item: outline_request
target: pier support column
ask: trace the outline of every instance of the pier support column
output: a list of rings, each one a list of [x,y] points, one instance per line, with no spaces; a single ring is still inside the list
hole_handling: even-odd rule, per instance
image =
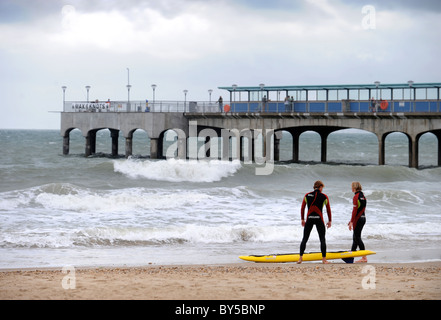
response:
[[[299,141],[300,133],[296,131],[291,131],[292,139],[293,139],[292,146],[292,162],[298,163],[299,161]]]
[[[125,146],[125,157],[127,158],[132,155],[132,145],[133,139],[131,135],[130,137],[126,137]]]
[[[242,163],[243,162],[245,161],[245,157],[244,146],[245,137],[241,135],[239,139],[239,145],[240,143],[239,150],[240,150],[239,159]],[[248,159],[249,157],[249,151],[248,153]]]
[[[250,155],[249,153],[249,159],[252,161],[250,162],[255,162],[255,154],[256,150],[255,145],[256,141],[255,132],[254,130],[251,130],[251,136],[249,142],[251,145],[249,149],[251,153]]]
[[[441,131],[435,131],[437,132],[433,132],[437,138],[438,146],[438,164],[436,165],[441,166]]]
[[[160,138],[159,136],[157,145],[158,153],[158,159],[165,159],[163,148],[164,142],[164,135],[160,135]]]
[[[329,134],[329,132],[322,132],[320,133],[321,139],[321,162],[323,163],[327,162],[327,138]]]
[[[67,155],[69,154],[70,142],[70,133],[67,133],[63,138],[63,155]]]
[[[85,157],[87,157],[91,155],[92,153],[91,140],[92,140],[90,132],[88,132],[85,138]]]
[[[97,131],[91,131],[89,132],[90,138],[89,142],[90,144],[90,152],[91,154],[95,154],[96,152],[96,135]]]
[[[266,160],[267,162],[270,158],[271,154],[271,150],[269,149],[267,149],[267,139],[270,138],[271,140],[271,137],[268,137],[265,128],[263,128],[261,132],[262,132],[262,158]]]
[[[283,131],[279,130],[280,131],[275,131],[273,132],[274,136],[274,161],[280,161],[280,142],[283,137]]]
[[[184,145],[185,143],[186,149],[188,145],[188,154],[186,151],[184,158],[181,159],[184,159],[189,160],[191,155],[191,146],[189,145],[189,141],[190,137],[186,137],[185,140]],[[179,151],[180,147],[179,140],[179,136],[178,139],[178,160],[179,158]]]
[[[85,144],[86,142],[85,149],[85,156],[87,157],[95,153],[96,151],[96,131],[89,131],[86,136],[85,139]]]
[[[441,167],[441,130],[436,130],[438,131],[429,131],[436,136],[437,140],[437,166],[440,167]],[[420,135],[417,139],[418,143],[419,143],[419,141]],[[418,148],[417,148],[416,152],[419,153]],[[419,162],[417,162],[418,164],[419,166]],[[418,158],[417,159],[418,161]]]
[[[215,150],[214,146],[218,146],[219,138],[218,133],[213,129],[209,128],[205,128],[205,129],[200,130],[198,134],[198,138],[204,138],[204,142],[203,146],[199,148],[199,146],[198,145],[197,152],[196,151],[198,160],[199,159],[203,159],[210,160],[214,158],[219,156],[218,153],[218,148],[216,149]],[[202,154],[199,153],[201,152]]]
[[[280,141],[282,137],[282,132],[280,131],[274,133],[274,161],[280,161]]]
[[[177,144],[177,158],[180,159],[184,159],[184,161],[187,157],[187,139],[184,137],[186,136],[180,137],[178,133]]]
[[[377,136],[379,144],[379,165],[385,165],[385,140],[387,135],[383,135],[381,136]]]
[[[205,150],[205,157],[209,159],[211,156],[211,138],[210,136],[206,136],[205,138],[205,142],[204,146]]]
[[[241,161],[247,164],[252,163],[254,160],[254,136],[253,138],[254,133],[252,129],[247,129],[245,132],[245,130],[241,132],[240,139],[239,138],[240,144],[240,161]],[[247,152],[247,156],[245,158],[245,140],[246,138],[248,148]]]
[[[441,168],[441,133],[440,133],[436,134],[436,135],[438,139],[438,166],[440,166]]]
[[[118,156],[118,146],[119,130],[111,129],[110,128],[112,143],[112,156],[114,157]]]
[[[221,141],[222,145],[221,150],[222,153],[220,159],[223,161],[227,161],[230,159],[229,152],[231,140],[231,137],[229,136],[225,136],[227,137],[222,137]]]
[[[157,138],[151,138],[150,141],[150,158],[153,159],[158,159],[159,153],[158,149],[159,139]]]
[[[409,167],[412,168],[418,168],[419,164],[418,163],[418,145],[419,137],[417,137],[414,139],[410,137],[409,138]]]

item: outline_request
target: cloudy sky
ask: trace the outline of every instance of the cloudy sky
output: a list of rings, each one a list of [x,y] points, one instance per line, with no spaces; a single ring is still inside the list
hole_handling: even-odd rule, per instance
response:
[[[62,85],[67,86],[66,100],[86,100],[86,85],[90,85],[90,99],[110,100],[124,100],[127,96],[127,68],[130,68],[131,100],[152,99],[151,83],[157,84],[156,100],[184,100],[183,90],[188,89],[188,100],[208,100],[208,89],[214,89],[213,98],[227,94],[216,87],[236,84],[240,86],[316,84],[357,84],[372,83],[377,80],[383,83],[430,82],[441,82],[441,1],[437,0],[300,0],[110,0],[0,0],[0,87],[1,107],[0,128],[59,129],[60,115],[51,111],[62,111]]]

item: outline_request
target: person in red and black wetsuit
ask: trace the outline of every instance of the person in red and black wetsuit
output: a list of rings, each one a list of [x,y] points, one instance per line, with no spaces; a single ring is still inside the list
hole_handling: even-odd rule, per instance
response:
[[[313,226],[315,225],[320,238],[322,258],[323,263],[329,263],[326,259],[326,242],[325,238],[326,228],[331,228],[331,220],[332,220],[330,204],[327,195],[322,192],[324,185],[322,181],[316,181],[314,184],[314,191],[306,194],[302,202],[301,213],[301,222],[304,229],[303,238],[300,247],[300,257],[297,263],[302,263],[303,259],[303,255],[306,248],[306,244],[309,238]],[[325,205],[328,217],[328,222],[325,227],[322,210]],[[307,204],[308,210],[305,223],[304,212]]]
[[[358,246],[360,250],[365,250],[365,246],[361,238],[361,233],[364,226],[366,222],[365,214],[366,204],[367,203],[366,198],[363,193],[361,184],[358,182],[352,182],[351,186],[352,190],[355,194],[353,198],[353,207],[351,219],[348,224],[349,230],[353,230],[353,242],[352,246],[351,251],[356,251]],[[366,256],[364,256],[359,260],[355,262],[367,262]]]

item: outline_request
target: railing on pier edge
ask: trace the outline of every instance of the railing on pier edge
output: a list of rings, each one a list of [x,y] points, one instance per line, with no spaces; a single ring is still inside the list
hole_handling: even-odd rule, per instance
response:
[[[292,101],[288,102],[280,101],[269,101],[265,103],[257,101],[240,101],[224,102],[221,106],[218,102],[196,101],[157,101],[153,102],[139,101],[114,101],[100,102],[68,101],[64,102],[63,112],[120,112],[124,113],[131,112],[166,112],[199,113],[266,113],[338,113],[347,112],[351,113],[372,112],[394,112],[422,113],[427,112],[434,113],[441,112],[440,100],[380,100],[373,103],[369,100],[340,100],[338,101]]]

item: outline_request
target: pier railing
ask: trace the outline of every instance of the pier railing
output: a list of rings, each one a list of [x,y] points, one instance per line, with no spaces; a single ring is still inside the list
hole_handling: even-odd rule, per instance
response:
[[[211,112],[220,112],[219,104],[214,102],[198,101],[199,102],[191,101],[157,101],[153,102],[139,101],[114,101],[96,102],[74,101],[65,101],[63,111],[66,112],[125,112],[123,113],[132,112]]]
[[[441,112],[441,107],[440,100],[391,100],[393,101],[381,100],[376,101],[368,100],[339,100],[337,101],[270,101],[266,102],[254,101],[227,101],[221,104],[216,102],[202,101],[157,101],[153,102],[139,101],[112,101],[100,102],[68,101],[64,102],[63,112],[161,112],[204,113],[263,113],[267,112],[276,113],[334,113],[347,112],[351,113],[372,112]]]

